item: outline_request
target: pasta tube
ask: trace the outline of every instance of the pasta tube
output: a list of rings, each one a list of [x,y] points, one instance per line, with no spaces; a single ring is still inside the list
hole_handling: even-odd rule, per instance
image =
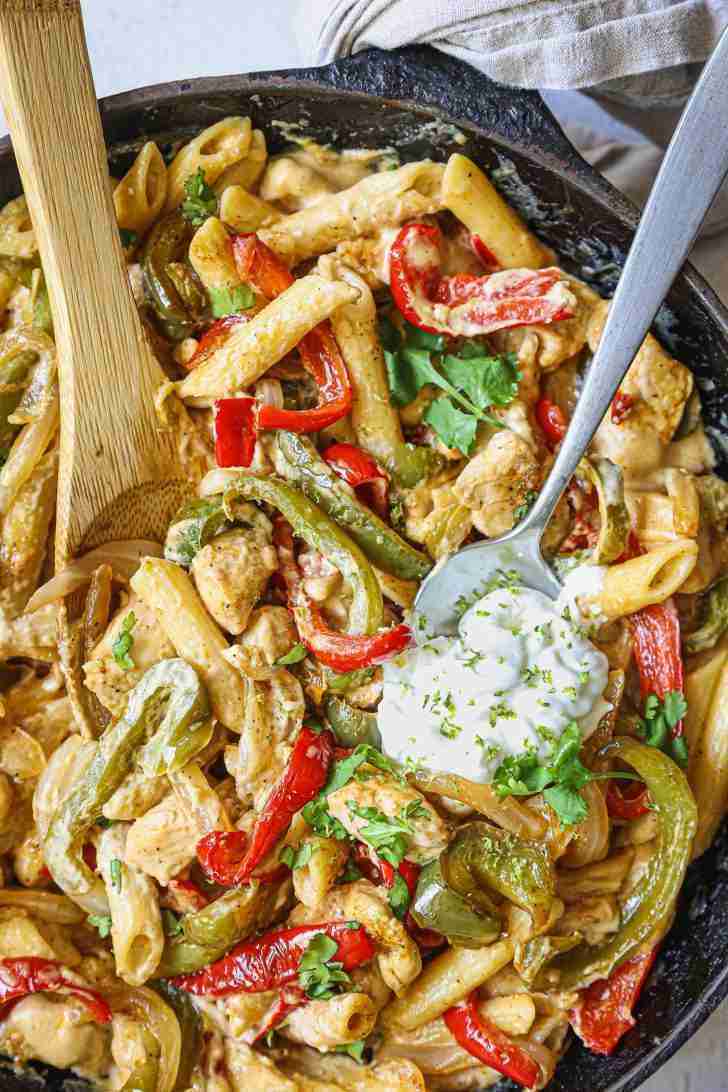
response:
[[[662,545],[644,555],[607,567],[601,592],[587,600],[610,620],[635,612],[647,606],[663,602],[679,590],[694,568],[698,553],[698,547],[694,539],[678,539]]]
[[[125,862],[125,849],[128,826],[116,824],[101,834],[97,847],[97,859],[106,890],[112,922],[111,934],[117,973],[124,981],[134,986],[141,985],[154,974],[164,948],[164,937],[156,886],[149,876]]]
[[[441,1015],[447,1009],[465,998],[475,989],[512,960],[515,948],[510,940],[501,940],[490,946],[478,949],[451,948],[432,960],[404,994],[392,1002],[383,1010],[382,1019],[387,1024],[400,1026],[408,1030],[416,1028]]]
[[[248,322],[235,326],[221,346],[202,364],[191,372],[177,387],[178,394],[187,403],[194,406],[210,406],[216,399],[225,398],[250,385],[296,346],[304,335],[329,316],[340,306],[356,298],[356,290],[341,282],[328,282],[313,273],[297,280]]]
[[[403,166],[393,171],[386,171],[368,176],[349,188],[322,198],[316,203],[286,217],[260,232],[260,237],[290,268],[307,259],[331,251],[342,241],[378,233],[384,226],[400,224],[408,220],[436,212],[443,207],[441,188],[444,167],[427,160]]]
[[[171,562],[156,558],[145,558],[131,581],[132,588],[154,612],[162,628],[180,656],[198,670],[207,687],[215,716],[227,727],[239,731],[243,721],[245,705],[245,684],[243,678],[222,655],[228,644],[220,629],[207,612],[190,578],[183,569]]]
[[[229,185],[222,192],[220,200],[220,219],[236,232],[255,232],[261,228],[268,227],[283,218],[283,214],[271,204],[250,193],[241,185]]]
[[[710,845],[728,805],[728,665],[723,663],[706,713],[701,736],[690,764],[689,780],[698,809],[698,824],[693,846],[693,858],[700,856]],[[695,680],[691,686],[689,676],[689,690],[693,691]]]
[[[149,141],[142,147],[130,169],[115,188],[113,197],[117,221],[120,228],[132,231],[139,235],[145,234],[162,211],[167,193],[167,169],[158,147],[153,141]]]
[[[476,235],[494,256],[501,268],[538,268],[552,264],[553,254],[528,229],[517,213],[506,203],[486,176],[471,160],[458,152],[449,157],[442,180],[442,202],[472,233]]]
[[[167,212],[174,210],[182,203],[184,196],[184,185],[187,179],[201,169],[208,185],[213,186],[227,168],[245,158],[251,146],[251,124],[249,118],[233,116],[223,119],[199,133],[195,138],[181,148],[168,168],[167,177],[167,196],[165,208]]]

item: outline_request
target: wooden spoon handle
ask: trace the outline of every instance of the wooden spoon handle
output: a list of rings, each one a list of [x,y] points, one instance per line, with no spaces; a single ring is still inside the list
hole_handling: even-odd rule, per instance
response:
[[[2,0],[0,7],[0,91],[50,293],[58,351],[61,404],[61,460],[58,503],[57,561],[75,554],[93,522],[121,496],[142,483],[164,478],[173,460],[169,438],[160,435],[154,416],[153,394],[164,377],[150,352],[129,288],[112,200],[105,146],[92,79],[78,0]]]

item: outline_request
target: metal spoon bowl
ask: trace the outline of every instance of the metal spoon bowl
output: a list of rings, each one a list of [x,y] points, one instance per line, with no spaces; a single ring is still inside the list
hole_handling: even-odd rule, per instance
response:
[[[414,631],[432,634],[455,633],[463,605],[476,600],[480,589],[496,569],[517,569],[527,585],[557,598],[561,585],[541,554],[541,539],[554,509],[610,405],[623,378],[643,342],[658,309],[682,265],[714,197],[728,171],[728,33],[726,29],[707,64],[677,126],[652,189],[613,298],[600,343],[588,369],[581,396],[558,455],[531,511],[517,527],[498,539],[472,544],[437,565],[421,586],[414,607]]]

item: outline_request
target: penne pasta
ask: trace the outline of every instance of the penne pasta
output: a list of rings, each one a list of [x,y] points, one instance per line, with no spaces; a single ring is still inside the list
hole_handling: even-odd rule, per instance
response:
[[[117,974],[130,985],[139,986],[152,977],[161,957],[164,941],[159,904],[154,883],[149,877],[126,861],[127,826],[116,823],[100,835],[97,846],[98,865],[104,882],[111,918],[111,933]]]
[[[118,227],[134,232],[137,236],[145,235],[163,209],[167,194],[167,169],[163,158],[155,142],[149,141],[143,145],[129,170],[115,188],[113,197]]]
[[[326,196],[316,203],[286,217],[260,232],[260,237],[287,265],[294,267],[304,260],[333,250],[340,242],[376,233],[388,225],[394,225],[432,213],[443,207],[441,187],[443,166],[426,160],[369,176],[348,189]]]
[[[258,129],[254,129],[251,134],[250,143],[248,150],[244,157],[228,166],[217,179],[214,185],[216,192],[223,194],[226,188],[233,186],[239,186],[248,191],[253,190],[257,185],[265,169],[267,158],[267,149],[265,137],[262,131]]]
[[[160,625],[178,654],[194,666],[206,683],[214,713],[225,726],[239,731],[243,720],[245,701],[245,686],[242,677],[222,655],[228,644],[220,629],[205,609],[188,575],[172,562],[156,558],[145,558],[131,580],[131,586],[146,605],[154,611]]]
[[[709,846],[728,807],[728,666],[722,649],[718,657],[720,670],[693,680],[690,690],[701,683],[709,690],[712,682],[712,693],[708,702],[702,696],[696,713],[704,712],[702,731],[696,744],[689,771],[689,778],[698,810],[698,824],[693,846],[693,859],[699,857]],[[691,725],[691,735],[696,735],[695,728]]]
[[[602,590],[588,600],[589,606],[593,605],[597,613],[601,612],[607,619],[615,619],[634,612],[653,604],[661,603],[680,590],[694,568],[698,554],[697,544],[691,539],[678,539],[659,546],[644,555],[605,568]]]
[[[454,153],[448,160],[442,180],[442,202],[472,233],[477,236],[492,254],[501,268],[534,268],[551,265],[554,254],[532,234],[517,213],[507,204],[481,169],[461,153]]]
[[[185,181],[202,169],[206,184],[212,187],[229,167],[245,159],[251,146],[251,124],[249,118],[232,116],[223,119],[199,133],[195,138],[181,148],[167,170],[167,193],[165,209],[169,213],[183,202]]]
[[[274,206],[251,193],[241,185],[228,185],[222,190],[220,200],[220,220],[236,232],[254,232],[271,225],[282,219],[283,214]]]
[[[297,280],[248,322],[235,326],[221,346],[203,363],[178,384],[177,393],[190,406],[209,406],[214,400],[232,395],[253,383],[296,346],[302,337],[342,305],[356,298],[356,290],[342,282],[328,282],[313,273]]]

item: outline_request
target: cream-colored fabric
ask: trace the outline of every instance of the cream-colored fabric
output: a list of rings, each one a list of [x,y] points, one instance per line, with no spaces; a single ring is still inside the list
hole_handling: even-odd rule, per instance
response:
[[[589,87],[607,81],[706,59],[728,19],[727,1],[671,0],[298,0],[297,31],[300,39],[321,64],[371,47],[390,48],[412,43],[428,43],[471,64],[499,82],[521,87],[563,89]]]

